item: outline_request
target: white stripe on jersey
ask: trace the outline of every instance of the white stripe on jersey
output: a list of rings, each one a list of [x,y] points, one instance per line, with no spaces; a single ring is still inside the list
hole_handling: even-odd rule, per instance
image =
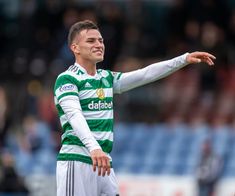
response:
[[[68,122],[68,120],[65,114],[60,117],[60,122],[63,127],[64,125],[64,124]]]
[[[107,139],[113,142],[113,132],[97,132],[99,131],[95,132],[93,131],[92,133],[96,140],[107,140]]]
[[[83,111],[83,114],[87,121],[88,120],[97,120],[97,116],[99,120],[108,119],[113,119],[113,110],[109,110],[111,111]],[[63,127],[64,125],[64,124],[68,122],[68,120],[65,114],[60,117],[60,122]]]
[[[87,121],[88,120],[98,120],[109,119],[113,119],[113,110],[104,110],[102,111],[83,111],[83,114]]]

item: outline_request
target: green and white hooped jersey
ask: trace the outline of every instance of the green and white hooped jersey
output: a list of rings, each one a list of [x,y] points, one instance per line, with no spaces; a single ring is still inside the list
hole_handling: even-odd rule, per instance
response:
[[[85,69],[77,64],[73,64],[66,71],[59,75],[56,81],[54,89],[54,94],[55,104],[58,111],[61,125],[63,130],[62,141],[62,146],[57,159],[60,160],[75,160],[87,163],[92,164],[88,149],[85,146],[76,135],[63,110],[59,103],[61,99],[71,98],[71,96],[75,96],[79,98],[83,116],[84,116],[91,132],[94,137],[101,147],[103,151],[108,154],[111,152],[113,144],[113,85],[115,81],[119,80],[121,73],[119,72],[113,72],[106,70],[99,69],[95,76],[91,76],[86,73]]]
[[[104,152],[111,158],[109,155],[112,149],[113,141],[113,93],[122,93],[165,77],[188,64],[186,60],[188,53],[182,55],[169,60],[151,64],[147,67],[126,73],[114,72],[107,70],[97,70],[97,73],[93,76],[88,75],[85,69],[76,63],[74,65],[70,66],[68,70],[59,75],[56,81],[54,91],[55,99],[55,103],[58,110],[61,124],[64,132],[62,136],[62,146],[58,156],[58,160],[76,160],[87,163],[92,163],[89,151],[101,147]]]

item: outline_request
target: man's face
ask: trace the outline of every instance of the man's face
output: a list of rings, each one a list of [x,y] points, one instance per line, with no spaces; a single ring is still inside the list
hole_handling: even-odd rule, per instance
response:
[[[104,51],[105,47],[104,46],[103,39],[99,31],[94,29],[89,29],[91,30],[85,30],[81,31],[79,35],[75,38],[74,44],[72,44],[73,48],[73,52],[80,58],[84,61],[92,62],[93,63],[97,63],[103,61],[104,55]]]

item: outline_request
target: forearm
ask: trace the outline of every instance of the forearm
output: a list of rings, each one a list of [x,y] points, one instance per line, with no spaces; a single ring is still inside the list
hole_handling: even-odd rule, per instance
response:
[[[120,79],[116,85],[115,88],[117,89],[116,93],[121,93],[129,90],[146,84],[157,80],[165,77],[176,71],[181,68],[187,65],[186,58],[186,57],[188,53],[185,54],[180,56],[172,59],[170,60],[164,61],[157,63],[152,64],[142,69],[126,73],[123,73]]]
[[[101,149],[100,145],[98,143],[95,139],[91,132],[85,119],[82,113],[81,108],[79,101],[79,99],[75,97],[68,99],[62,99],[60,102],[60,104],[65,114],[67,119],[72,127],[76,135],[88,149],[89,151],[90,152],[95,149]]]

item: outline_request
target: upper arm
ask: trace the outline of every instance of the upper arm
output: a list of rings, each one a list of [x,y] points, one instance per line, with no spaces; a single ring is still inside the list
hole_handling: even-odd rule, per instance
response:
[[[58,102],[60,102],[61,99],[68,96],[74,96],[78,97],[78,89],[75,78],[71,77],[73,76],[66,75],[62,75],[58,77],[55,84],[54,89],[55,96]]]
[[[112,72],[114,71],[111,72],[113,79],[113,92],[116,93],[120,93],[120,79],[123,73],[119,72]]]

